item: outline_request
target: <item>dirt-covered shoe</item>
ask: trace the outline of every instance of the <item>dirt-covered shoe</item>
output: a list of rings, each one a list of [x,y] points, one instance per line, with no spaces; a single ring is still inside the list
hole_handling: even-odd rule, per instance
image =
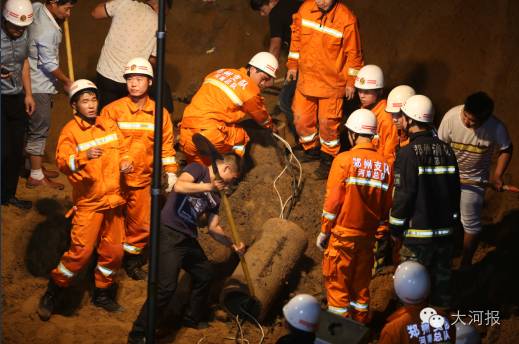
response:
[[[52,181],[46,177],[45,176],[42,180],[38,180],[31,177],[30,176],[27,180],[26,185],[27,188],[35,188],[39,186],[43,186],[44,185],[54,189],[62,190],[64,189],[64,185],[60,183]]]
[[[52,280],[50,280],[46,291],[40,300],[37,312],[39,316],[42,321],[48,321],[53,313],[56,303],[57,298],[62,288],[58,287]]]
[[[312,162],[320,160],[320,150],[319,146],[308,150],[296,149],[292,150],[294,154],[301,163]]]
[[[92,300],[92,303],[96,306],[104,309],[109,312],[118,313],[124,311],[124,308],[116,302],[112,295],[112,288],[95,288]]]
[[[197,321],[194,319],[188,316],[184,316],[184,317],[182,320],[182,326],[196,329],[205,329],[210,327],[208,322],[201,321]]]
[[[147,273],[140,267],[132,267],[130,268],[125,268],[126,274],[131,278],[134,280],[145,280],[147,276]]]

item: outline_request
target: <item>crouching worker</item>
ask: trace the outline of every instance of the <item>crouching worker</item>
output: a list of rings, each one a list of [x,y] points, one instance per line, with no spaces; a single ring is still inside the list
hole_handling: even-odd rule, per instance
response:
[[[65,125],[58,140],[56,156],[57,164],[62,173],[66,174],[73,188],[74,214],[70,248],[62,257],[58,266],[52,271],[47,290],[40,300],[38,311],[40,318],[45,321],[50,318],[60,292],[69,285],[73,277],[88,264],[95,247],[97,247],[98,260],[95,272],[95,288],[92,302],[97,306],[111,312],[123,311],[114,298],[114,274],[119,269],[123,256],[124,222],[122,215],[122,207],[124,200],[120,194],[120,173],[128,173],[133,169],[133,163],[127,152],[122,135],[114,121],[97,116],[98,102],[97,86],[88,80],[81,79],[74,82],[70,89],[70,103],[75,112],[74,118]]]
[[[213,170],[199,163],[188,164],[180,175],[171,192],[161,213],[157,298],[156,302],[158,318],[160,327],[161,318],[176,290],[180,270],[183,269],[192,276],[192,290],[187,310],[182,321],[184,326],[200,329],[208,327],[207,323],[201,321],[204,312],[208,307],[208,298],[210,283],[213,276],[210,264],[203,250],[197,240],[197,219],[204,214],[208,216],[209,234],[218,242],[233,249],[237,253],[241,255],[246,251],[243,242],[235,246],[219,224],[219,211],[220,199],[217,190],[222,190],[233,182],[239,176],[238,163],[238,157],[232,153],[224,154],[222,160],[217,160],[217,167],[222,180],[216,180]],[[128,343],[145,343],[146,326],[148,313],[146,301],[134,323],[128,339]]]
[[[313,344],[316,337],[315,333],[318,328],[321,309],[319,303],[315,297],[307,294],[300,294],[293,297],[283,308],[283,314],[285,318],[285,325],[289,330],[289,334],[282,337],[277,340],[276,344]]]
[[[384,326],[378,344],[398,344],[441,343],[448,344],[458,342],[455,338],[455,327],[449,323],[449,319],[444,316],[439,314],[433,307],[428,306],[427,299],[429,295],[430,287],[430,279],[426,267],[417,262],[411,261],[406,261],[398,266],[394,275],[394,285],[395,291],[403,306],[395,311],[388,319],[388,323]]]

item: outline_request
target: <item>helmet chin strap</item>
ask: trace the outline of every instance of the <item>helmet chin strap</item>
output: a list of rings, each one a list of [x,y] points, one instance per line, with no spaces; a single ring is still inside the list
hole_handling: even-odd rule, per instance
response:
[[[94,124],[96,120],[96,118],[99,116],[92,117],[88,117],[84,115],[79,112],[77,112],[77,115],[83,120],[89,123],[90,124]]]

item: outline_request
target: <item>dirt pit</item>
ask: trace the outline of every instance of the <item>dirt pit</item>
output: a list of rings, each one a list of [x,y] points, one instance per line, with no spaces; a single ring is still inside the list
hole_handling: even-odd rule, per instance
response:
[[[507,124],[516,148],[519,144],[519,122],[515,120],[516,91],[519,86],[519,66],[516,62],[519,37],[519,3],[504,0],[471,2],[470,7],[462,0],[444,0],[427,3],[404,0],[393,0],[391,6],[381,1],[352,1],[347,2],[359,17],[365,62],[379,64],[385,72],[387,88],[406,82],[433,99],[439,119],[450,107],[460,104],[468,93],[482,89],[492,95],[496,102],[496,114]],[[67,294],[58,314],[45,323],[40,321],[35,312],[39,299],[46,287],[48,270],[56,264],[61,251],[66,248],[69,224],[61,217],[70,205],[71,188],[63,175],[59,179],[67,188],[61,192],[43,189],[26,189],[24,179],[20,180],[18,196],[39,203],[31,212],[2,206],[2,340],[6,343],[125,343],[132,322],[146,297],[146,282],[131,280],[120,272],[118,301],[127,309],[124,313],[112,315],[99,310],[90,304],[91,275],[87,270]],[[221,0],[211,3],[195,0],[180,0],[175,2],[167,22],[168,30],[166,60],[168,79],[175,95],[183,96],[192,94],[206,74],[220,67],[234,67],[245,65],[252,54],[266,46],[268,21],[250,10],[247,1]],[[516,272],[519,253],[516,247],[519,224],[519,198],[514,194],[489,192],[486,199],[484,240],[477,252],[475,268],[454,275],[457,306],[461,312],[493,310],[499,311],[500,325],[478,327],[486,343],[519,343],[518,281]],[[274,343],[285,331],[281,324],[281,307],[293,293],[305,292],[324,300],[320,264],[322,255],[313,244],[319,229],[325,182],[311,178],[317,163],[304,165],[304,184],[299,202],[288,217],[306,233],[309,244],[295,272],[287,282],[263,324],[265,343]],[[279,216],[281,209],[271,183],[284,167],[276,150],[264,133],[252,129],[251,169],[231,198],[235,219],[244,241],[251,245],[258,237],[261,226],[267,219]],[[238,334],[236,323],[217,304],[224,277],[230,275],[238,263],[227,250],[214,242],[201,230],[201,241],[219,276],[214,286],[208,311],[211,326],[208,330],[174,329],[189,289],[189,279],[183,274],[171,314],[166,324],[173,332],[162,334],[161,343],[231,343]],[[94,78],[97,59],[110,21],[96,21],[89,17],[94,2],[78,2],[71,19],[72,41],[77,78]],[[391,270],[374,278],[371,284],[374,342],[387,316],[397,306],[393,298]],[[48,143],[48,168],[53,164],[53,154],[59,132],[71,115],[65,95],[58,95],[55,100],[51,133]],[[261,332],[254,324],[247,322],[243,325],[244,336],[252,343],[260,342]],[[517,156],[505,176],[508,183],[519,184]],[[290,194],[290,178],[286,175],[277,183],[284,198]],[[173,118],[179,121],[184,106],[176,103]],[[273,109],[277,99],[267,95],[268,108]]]

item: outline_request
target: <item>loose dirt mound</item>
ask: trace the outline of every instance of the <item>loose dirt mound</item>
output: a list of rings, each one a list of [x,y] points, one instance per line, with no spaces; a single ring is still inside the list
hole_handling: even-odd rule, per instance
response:
[[[476,1],[444,0],[424,3],[408,0],[380,1],[352,1],[347,2],[359,17],[365,62],[379,64],[385,72],[388,87],[406,82],[432,98],[440,115],[453,106],[461,103],[468,93],[483,88],[496,99],[496,114],[507,123],[515,145],[519,146],[519,122],[514,120],[516,91],[519,86],[519,66],[516,62],[519,37],[519,1]],[[146,296],[146,282],[131,281],[121,272],[119,300],[127,312],[114,315],[104,313],[91,305],[89,299],[90,274],[85,273],[80,284],[67,295],[68,307],[45,324],[35,314],[37,303],[46,286],[46,279],[40,276],[48,271],[66,245],[67,222],[58,217],[60,211],[38,213],[35,209],[27,212],[7,207],[2,207],[2,233],[3,341],[9,343],[125,343],[130,326]],[[220,0],[212,4],[196,0],[177,0],[168,18],[167,65],[168,78],[174,93],[180,96],[193,94],[204,75],[217,68],[242,65],[267,42],[267,21],[248,9],[248,1]],[[516,195],[489,193],[484,217],[486,222],[495,224],[487,228],[485,242],[477,253],[478,264],[472,270],[456,276],[459,307],[464,310],[501,310],[501,326],[481,330],[487,343],[519,343],[517,310],[519,284],[513,271],[518,258],[516,250],[519,201]],[[245,241],[250,244],[255,241],[265,220],[279,215],[280,206],[271,184],[282,168],[276,150],[259,130],[252,130],[255,142],[251,153],[254,165],[231,198],[237,224]],[[280,325],[280,309],[291,293],[302,292],[322,296],[321,255],[313,243],[319,228],[325,183],[309,177],[318,164],[307,164],[305,168],[305,182],[300,201],[289,217],[307,233],[309,244],[296,274],[290,280],[266,323],[266,343],[273,343],[284,331]],[[88,16],[95,3],[82,1],[75,7],[71,22],[72,40],[77,77],[94,78],[96,62],[110,21],[95,21]],[[232,343],[222,338],[236,335],[233,321],[217,311],[210,329],[201,331],[183,329],[164,338],[163,343],[196,343],[205,337],[202,343]],[[392,290],[390,273],[376,278],[372,283],[372,309],[376,310],[374,329],[379,329],[386,314],[395,305],[391,302]],[[201,241],[222,278],[215,285],[212,300],[216,302],[219,283],[237,264],[226,249],[215,243],[202,232]],[[59,131],[70,117],[66,96],[56,96],[47,160],[51,161]],[[21,180],[18,196],[36,201],[47,197],[67,208],[71,189],[62,175],[59,180],[67,185],[64,192],[26,189]],[[507,182],[519,185],[517,156],[506,175]],[[245,335],[252,343],[260,340],[259,332],[254,326],[246,324]],[[280,191],[286,197],[290,192],[290,179],[284,176],[280,181]],[[183,277],[178,305],[185,301],[188,279]],[[173,117],[177,120],[181,117],[182,105],[177,104]],[[276,98],[266,97],[271,109]]]

